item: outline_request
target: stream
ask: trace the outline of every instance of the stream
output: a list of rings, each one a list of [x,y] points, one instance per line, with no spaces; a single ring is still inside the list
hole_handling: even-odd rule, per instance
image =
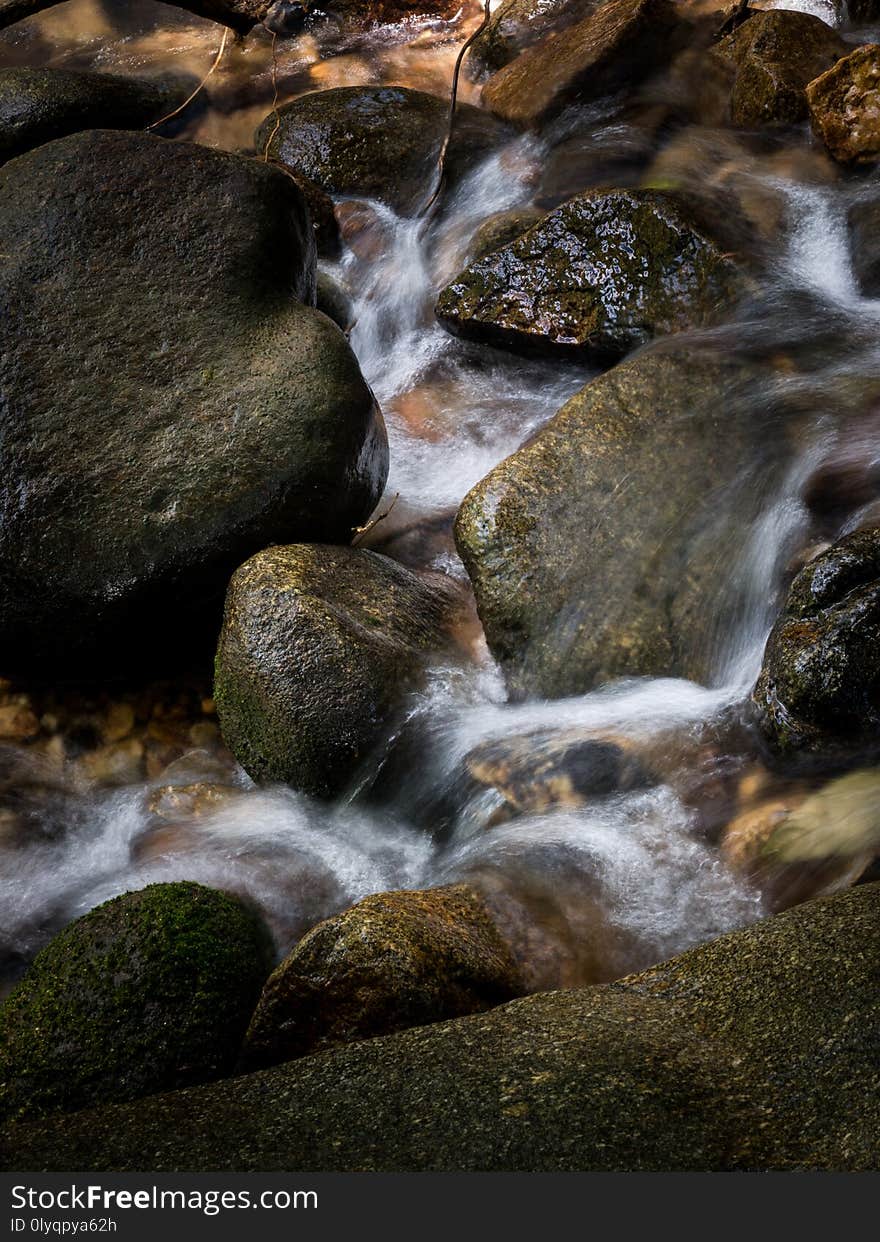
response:
[[[102,775],[81,762],[82,747],[48,739],[53,722],[44,723],[40,740],[0,745],[0,960],[8,984],[59,927],[116,894],[157,881],[188,879],[247,895],[265,911],[282,954],[314,923],[373,892],[471,881],[504,909],[512,931],[534,945],[534,988],[611,980],[762,917],[772,909],[765,891],[731,866],[718,846],[720,827],[735,814],[786,786],[764,763],[748,719],[747,702],[784,589],[806,550],[856,527],[865,515],[857,500],[818,524],[802,499],[808,482],[825,463],[844,459],[853,476],[869,470],[877,457],[876,424],[838,410],[834,390],[875,376],[880,355],[880,303],[860,296],[851,263],[846,211],[870,180],[821,182],[771,152],[740,170],[783,220],[761,294],[729,323],[693,336],[712,350],[809,351],[811,364],[786,381],[804,411],[782,479],[759,495],[720,562],[716,606],[703,619],[713,672],[706,685],[670,678],[617,681],[563,701],[511,703],[474,618],[457,658],[435,663],[381,752],[337,803],[322,803],[283,787],[258,788],[234,765],[209,727],[159,771]],[[458,340],[441,329],[431,313],[437,291],[462,267],[475,228],[490,215],[534,201],[550,151],[536,138],[518,137],[496,151],[459,186],[430,225],[367,202],[339,260],[321,265],[347,287],[355,304],[351,344],[386,417],[392,468],[377,522],[364,545],[466,581],[451,535],[451,519],[467,491],[539,429],[596,372],[582,363],[528,360]],[[261,34],[233,49],[182,136],[230,150],[247,146],[278,85],[282,101],[318,87],[382,81],[448,94],[454,54],[478,19],[475,8],[460,22],[418,21],[352,36],[325,22],[277,46],[273,83],[271,40]],[[130,73],[170,69],[202,76],[216,49],[217,28],[152,3],[125,6],[75,0],[0,36],[0,64],[47,63]],[[474,750],[570,730],[573,735],[614,739],[651,758],[660,782],[509,815],[497,786],[474,778]],[[657,155],[651,140],[636,144],[609,103],[593,111],[593,148],[633,141],[634,182]],[[214,781],[227,791],[214,805],[156,816],[160,791]],[[832,21],[832,4],[787,4]],[[464,78],[461,99],[476,101],[479,89]]]

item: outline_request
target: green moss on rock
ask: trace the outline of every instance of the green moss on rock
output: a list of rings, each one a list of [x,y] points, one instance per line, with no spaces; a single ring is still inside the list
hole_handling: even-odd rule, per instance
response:
[[[876,983],[880,948],[880,886],[872,884],[788,911],[617,983],[532,996],[483,1013],[358,1043],[228,1081],[128,1105],[10,1129],[4,1139],[6,1166],[26,1170],[353,1171],[624,1171],[873,1170],[878,1164],[876,1136],[880,1128],[879,999]]]
[[[156,884],[112,899],[71,924],[37,955],[29,972],[0,1009],[0,1116],[26,1117],[131,1099],[163,1090],[203,1082],[229,1073],[273,957],[269,936],[260,919],[233,896],[192,883]]]

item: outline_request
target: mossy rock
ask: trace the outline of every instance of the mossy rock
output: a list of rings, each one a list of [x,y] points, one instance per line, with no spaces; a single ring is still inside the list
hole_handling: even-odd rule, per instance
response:
[[[63,668],[65,674],[151,665],[162,670],[214,645],[228,576],[246,557],[275,539],[305,538],[347,542],[378,501],[388,470],[387,442],[380,412],[341,331],[315,309],[315,249],[304,198],[289,176],[260,162],[190,144],[126,132],[90,131],[46,144],[0,169],[0,227],[5,239],[0,283],[4,302],[0,367],[3,491],[0,501],[0,639],[9,667]]]
[[[231,579],[216,659],[214,695],[224,740],[246,771],[257,781],[282,781],[314,794],[328,797],[344,787],[384,735],[408,691],[416,681],[430,652],[449,644],[447,629],[460,609],[460,589],[440,575],[419,575],[380,555],[366,550],[312,545],[271,547],[243,564]]]
[[[464,498],[455,524],[456,543],[472,581],[487,640],[514,697],[560,697],[583,692],[615,676],[681,676],[706,682],[718,657],[710,619],[740,606],[727,566],[741,552],[743,524],[756,517],[763,486],[772,486],[785,455],[772,402],[772,377],[741,362],[692,350],[644,352],[585,385],[533,439],[494,469]]]
[[[654,337],[710,323],[734,302],[743,287],[736,267],[709,236],[697,227],[673,195],[648,190],[586,193],[568,201],[516,238],[468,266],[440,293],[435,310],[440,323],[455,335],[527,353],[618,356]]]
[[[428,200],[436,187],[438,158],[448,130],[448,101],[420,91],[398,86],[340,87],[304,95],[269,115],[256,131],[255,148],[314,181],[331,194],[379,199],[403,215],[415,215]],[[506,128],[485,112],[464,103],[457,108],[455,128],[446,161],[447,185],[454,186],[509,133]]]
[[[808,13],[782,10],[755,13],[717,45],[714,54],[733,62],[736,68],[730,98],[731,119],[736,126],[792,125],[806,119],[809,111],[805,91],[808,84],[847,54],[849,47],[840,36],[819,18]]]
[[[261,920],[236,898],[196,883],[157,884],[114,898],[68,926],[37,955],[27,975],[0,1009],[0,1114],[9,1117],[33,1116],[129,1099],[214,1079],[231,1071],[243,1035],[272,962],[272,946]]]
[[[157,121],[185,100],[194,85],[187,78],[176,81],[143,79],[54,68],[16,67],[0,71],[0,163],[50,141],[79,131],[98,128],[139,129]]]
[[[357,1043],[221,1083],[71,1117],[9,1128],[4,1140],[6,1167],[31,1171],[262,1171],[633,1171],[876,1170],[880,1113],[877,1054],[880,1007],[876,979],[880,939],[880,886],[871,883],[826,900],[807,903],[616,983],[531,996],[483,1013]]]
[[[370,896],[311,930],[274,972],[266,984],[246,1036],[239,1068],[248,1070],[268,1066],[329,1047],[492,1008],[524,993],[519,969],[479,894],[464,885],[418,891],[391,892]]]
[[[766,644],[761,674],[753,694],[763,734],[775,754],[818,762],[855,761],[880,749],[880,527],[853,532],[808,563],[793,580],[783,611]]]

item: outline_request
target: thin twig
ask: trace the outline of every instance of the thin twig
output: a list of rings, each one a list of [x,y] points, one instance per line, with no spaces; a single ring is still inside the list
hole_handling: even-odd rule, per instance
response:
[[[278,107],[279,94],[278,79],[278,63],[276,51],[277,32],[272,30],[271,55],[272,63],[271,80],[273,91],[273,97],[271,111],[274,118],[274,126],[266,141],[262,156],[264,162],[269,163],[269,154],[270,148],[281,126],[281,119]]]
[[[354,537],[351,542],[353,547],[366,534],[388,517],[394,508],[396,503],[399,498],[400,493],[396,493],[387,509],[376,517],[370,520],[366,525],[353,528]]]
[[[453,74],[447,132],[439,154],[437,164],[438,174],[436,188],[420,214],[427,215],[440,197],[445,178],[447,155],[453,132],[460,73],[464,58],[472,45],[488,26],[491,19],[490,0],[484,0],[484,17],[482,23],[469,37],[462,46],[456,60]]]
[[[228,27],[224,29],[219,48],[214,60],[207,73],[194,90],[180,105],[171,112],[147,126],[147,130],[153,130],[163,125],[181,113],[201,92],[210,78],[219,66],[224,54],[230,32]]]

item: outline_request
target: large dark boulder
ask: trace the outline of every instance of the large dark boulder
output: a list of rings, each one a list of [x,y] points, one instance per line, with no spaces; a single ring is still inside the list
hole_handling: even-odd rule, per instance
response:
[[[242,565],[231,579],[216,659],[214,695],[224,740],[246,771],[257,781],[284,781],[313,794],[330,795],[343,788],[381,738],[421,670],[428,653],[449,643],[447,630],[462,603],[459,589],[441,575],[419,575],[379,554],[365,550],[306,544],[268,548]]]
[[[259,918],[233,896],[192,883],[157,884],[110,900],[68,926],[37,955],[28,973],[0,1009],[0,1115],[18,1117],[73,1110],[207,1081],[231,1072],[242,1037],[272,963],[271,941]]]
[[[668,0],[611,0],[558,34],[552,30],[493,75],[483,88],[482,99],[488,109],[503,120],[524,127],[538,127],[570,104],[589,102],[624,86],[632,87],[655,66],[673,40],[678,22],[675,5]]]
[[[656,336],[707,324],[728,308],[742,289],[738,270],[719,246],[699,228],[673,196],[651,190],[586,193],[568,201],[516,238],[476,260],[441,291],[435,308],[440,323],[456,335],[524,352],[620,355]]]
[[[72,1117],[11,1128],[5,1138],[6,1167],[27,1170],[161,1170],[614,1171],[872,1170],[877,1168],[877,1034],[880,1009],[876,977],[880,938],[880,886],[873,884],[802,906],[691,951],[640,975],[589,989],[538,994],[480,1014],[366,1041],[221,1083]]]
[[[172,82],[50,68],[17,67],[0,71],[0,163],[50,141],[79,131],[97,128],[140,129],[160,119],[184,100],[193,87],[188,80]]]
[[[503,0],[491,15],[487,25],[470,46],[467,63],[471,69],[495,71],[508,64],[524,51],[549,34],[557,34],[580,21],[600,7],[604,0]]]
[[[735,125],[746,127],[795,124],[807,118],[808,108],[805,87],[848,53],[849,45],[821,19],[808,13],[780,10],[754,13],[716,46],[715,54],[733,63],[735,70],[730,99],[731,118]]]
[[[387,470],[387,444],[381,416],[342,332],[310,305],[315,299],[315,251],[303,198],[289,176],[253,160],[145,135],[95,130],[56,141],[12,161],[0,172],[0,230],[3,234],[0,405],[0,642],[7,667],[63,665],[69,673],[94,661],[142,666],[163,652],[180,651],[189,634],[216,633],[223,589],[237,563],[272,540],[302,538],[347,542],[381,495]]]
[[[436,186],[439,155],[448,130],[449,101],[419,91],[399,86],[339,87],[304,95],[269,115],[255,133],[255,148],[312,179],[330,193],[379,199],[403,215],[414,215],[428,201]],[[464,103],[457,108],[455,127],[446,162],[447,183],[454,185],[507,135],[506,129],[485,112]]]
[[[773,750],[783,756],[801,756],[819,761],[856,760],[859,756],[880,751],[880,527],[853,532],[808,563],[794,579],[782,614],[767,642],[761,674],[753,694],[763,732]]]
[[[667,675],[707,680],[719,655],[713,621],[741,602],[724,594],[732,559],[741,554],[743,525],[755,514],[762,490],[777,469],[781,451],[766,379],[741,363],[689,350],[644,352],[585,385],[533,439],[498,466],[465,497],[456,520],[456,542],[472,581],[486,636],[514,697],[575,695],[612,676]]]
[[[245,1039],[239,1068],[256,1069],[302,1056],[342,1042],[350,1042],[492,1008],[524,993],[523,981],[510,951],[479,894],[464,885],[418,891],[402,891],[373,895],[313,928],[271,975],[264,988]]]

